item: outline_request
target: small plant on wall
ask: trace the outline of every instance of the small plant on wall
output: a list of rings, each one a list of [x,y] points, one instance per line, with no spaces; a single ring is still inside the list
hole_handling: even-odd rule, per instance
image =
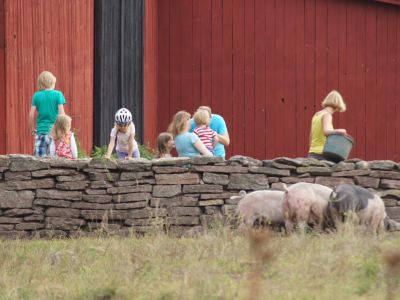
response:
[[[154,158],[156,156],[155,155],[154,151],[147,146],[145,145],[138,144],[140,154],[141,158],[144,158],[150,160]],[[100,147],[94,146],[94,148],[91,154],[91,157],[94,158],[102,158],[106,155],[107,151],[107,145],[104,145]],[[116,159],[117,157],[115,153],[113,153],[112,156],[112,158]]]

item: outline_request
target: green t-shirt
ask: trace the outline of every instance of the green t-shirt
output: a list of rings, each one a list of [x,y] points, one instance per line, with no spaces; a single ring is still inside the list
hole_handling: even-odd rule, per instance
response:
[[[48,134],[51,128],[55,122],[57,118],[58,114],[58,105],[62,104],[63,106],[66,102],[63,93],[57,90],[41,90],[36,92],[35,92],[32,98],[32,106],[36,107],[38,114],[36,122],[36,126],[37,134]]]

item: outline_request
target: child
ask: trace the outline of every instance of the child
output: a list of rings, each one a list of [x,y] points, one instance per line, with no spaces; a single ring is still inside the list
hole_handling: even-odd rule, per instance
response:
[[[59,114],[61,115],[65,114],[64,109],[64,105],[66,102],[62,92],[55,90],[56,78],[50,71],[43,71],[38,78],[38,87],[39,91],[35,92],[32,98],[32,105],[29,114],[29,119],[28,121],[32,134],[35,135],[34,154],[36,156],[48,156],[50,153],[50,148],[51,138],[49,133]],[[35,127],[35,114],[36,110],[38,114],[36,121],[36,130]]]
[[[107,153],[105,157],[110,158],[115,145],[116,145],[117,158],[121,159],[131,159],[132,157],[139,158],[140,156],[137,143],[135,140],[135,127],[132,121],[132,116],[129,110],[125,108],[121,108],[116,112],[115,117],[115,127],[111,130],[110,139],[110,144],[109,142]]]
[[[170,153],[171,151],[174,147],[174,142],[172,134],[165,132],[161,133],[160,133],[157,139],[157,154],[159,158],[169,158],[173,156]]]
[[[214,148],[215,146],[218,142],[218,137],[217,133],[209,128],[210,120],[210,115],[207,111],[203,110],[197,110],[193,117],[196,127],[193,132],[197,135],[209,151],[214,152]]]
[[[66,115],[59,115],[51,131],[51,135],[52,139],[50,146],[50,156],[55,157],[71,159],[76,159],[78,155],[77,150],[76,141],[75,143],[74,135],[71,131],[71,124],[72,118]]]

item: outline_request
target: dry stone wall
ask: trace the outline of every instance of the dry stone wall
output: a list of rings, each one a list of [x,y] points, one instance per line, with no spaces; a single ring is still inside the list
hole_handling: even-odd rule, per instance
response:
[[[219,158],[181,158],[152,160],[138,159],[130,161],[117,161],[98,159],[88,159],[71,161],[58,159],[38,159],[30,156],[10,155],[0,157],[0,236],[9,238],[22,237],[63,237],[96,234],[100,231],[119,234],[144,233],[156,227],[178,235],[200,231],[217,220],[229,222],[238,202],[229,198],[242,190],[250,191],[266,189],[282,189],[282,184],[290,185],[299,182],[317,183],[332,187],[342,182],[354,184],[373,189],[384,198],[388,216],[400,222],[400,169],[397,163],[390,161],[375,161],[367,162],[356,159],[336,164],[301,158],[296,159],[282,158],[262,161],[247,157],[235,156],[226,161]]]

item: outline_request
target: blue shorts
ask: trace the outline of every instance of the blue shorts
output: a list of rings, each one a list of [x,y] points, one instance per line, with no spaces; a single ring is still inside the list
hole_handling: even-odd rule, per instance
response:
[[[116,151],[118,159],[125,159],[128,155],[128,153],[119,151]],[[140,153],[138,149],[134,149],[133,152],[132,156],[135,158],[140,158]]]
[[[50,146],[52,139],[50,135],[48,134],[37,134],[39,135],[35,135],[34,154],[34,156],[43,157],[49,156],[50,154]]]

